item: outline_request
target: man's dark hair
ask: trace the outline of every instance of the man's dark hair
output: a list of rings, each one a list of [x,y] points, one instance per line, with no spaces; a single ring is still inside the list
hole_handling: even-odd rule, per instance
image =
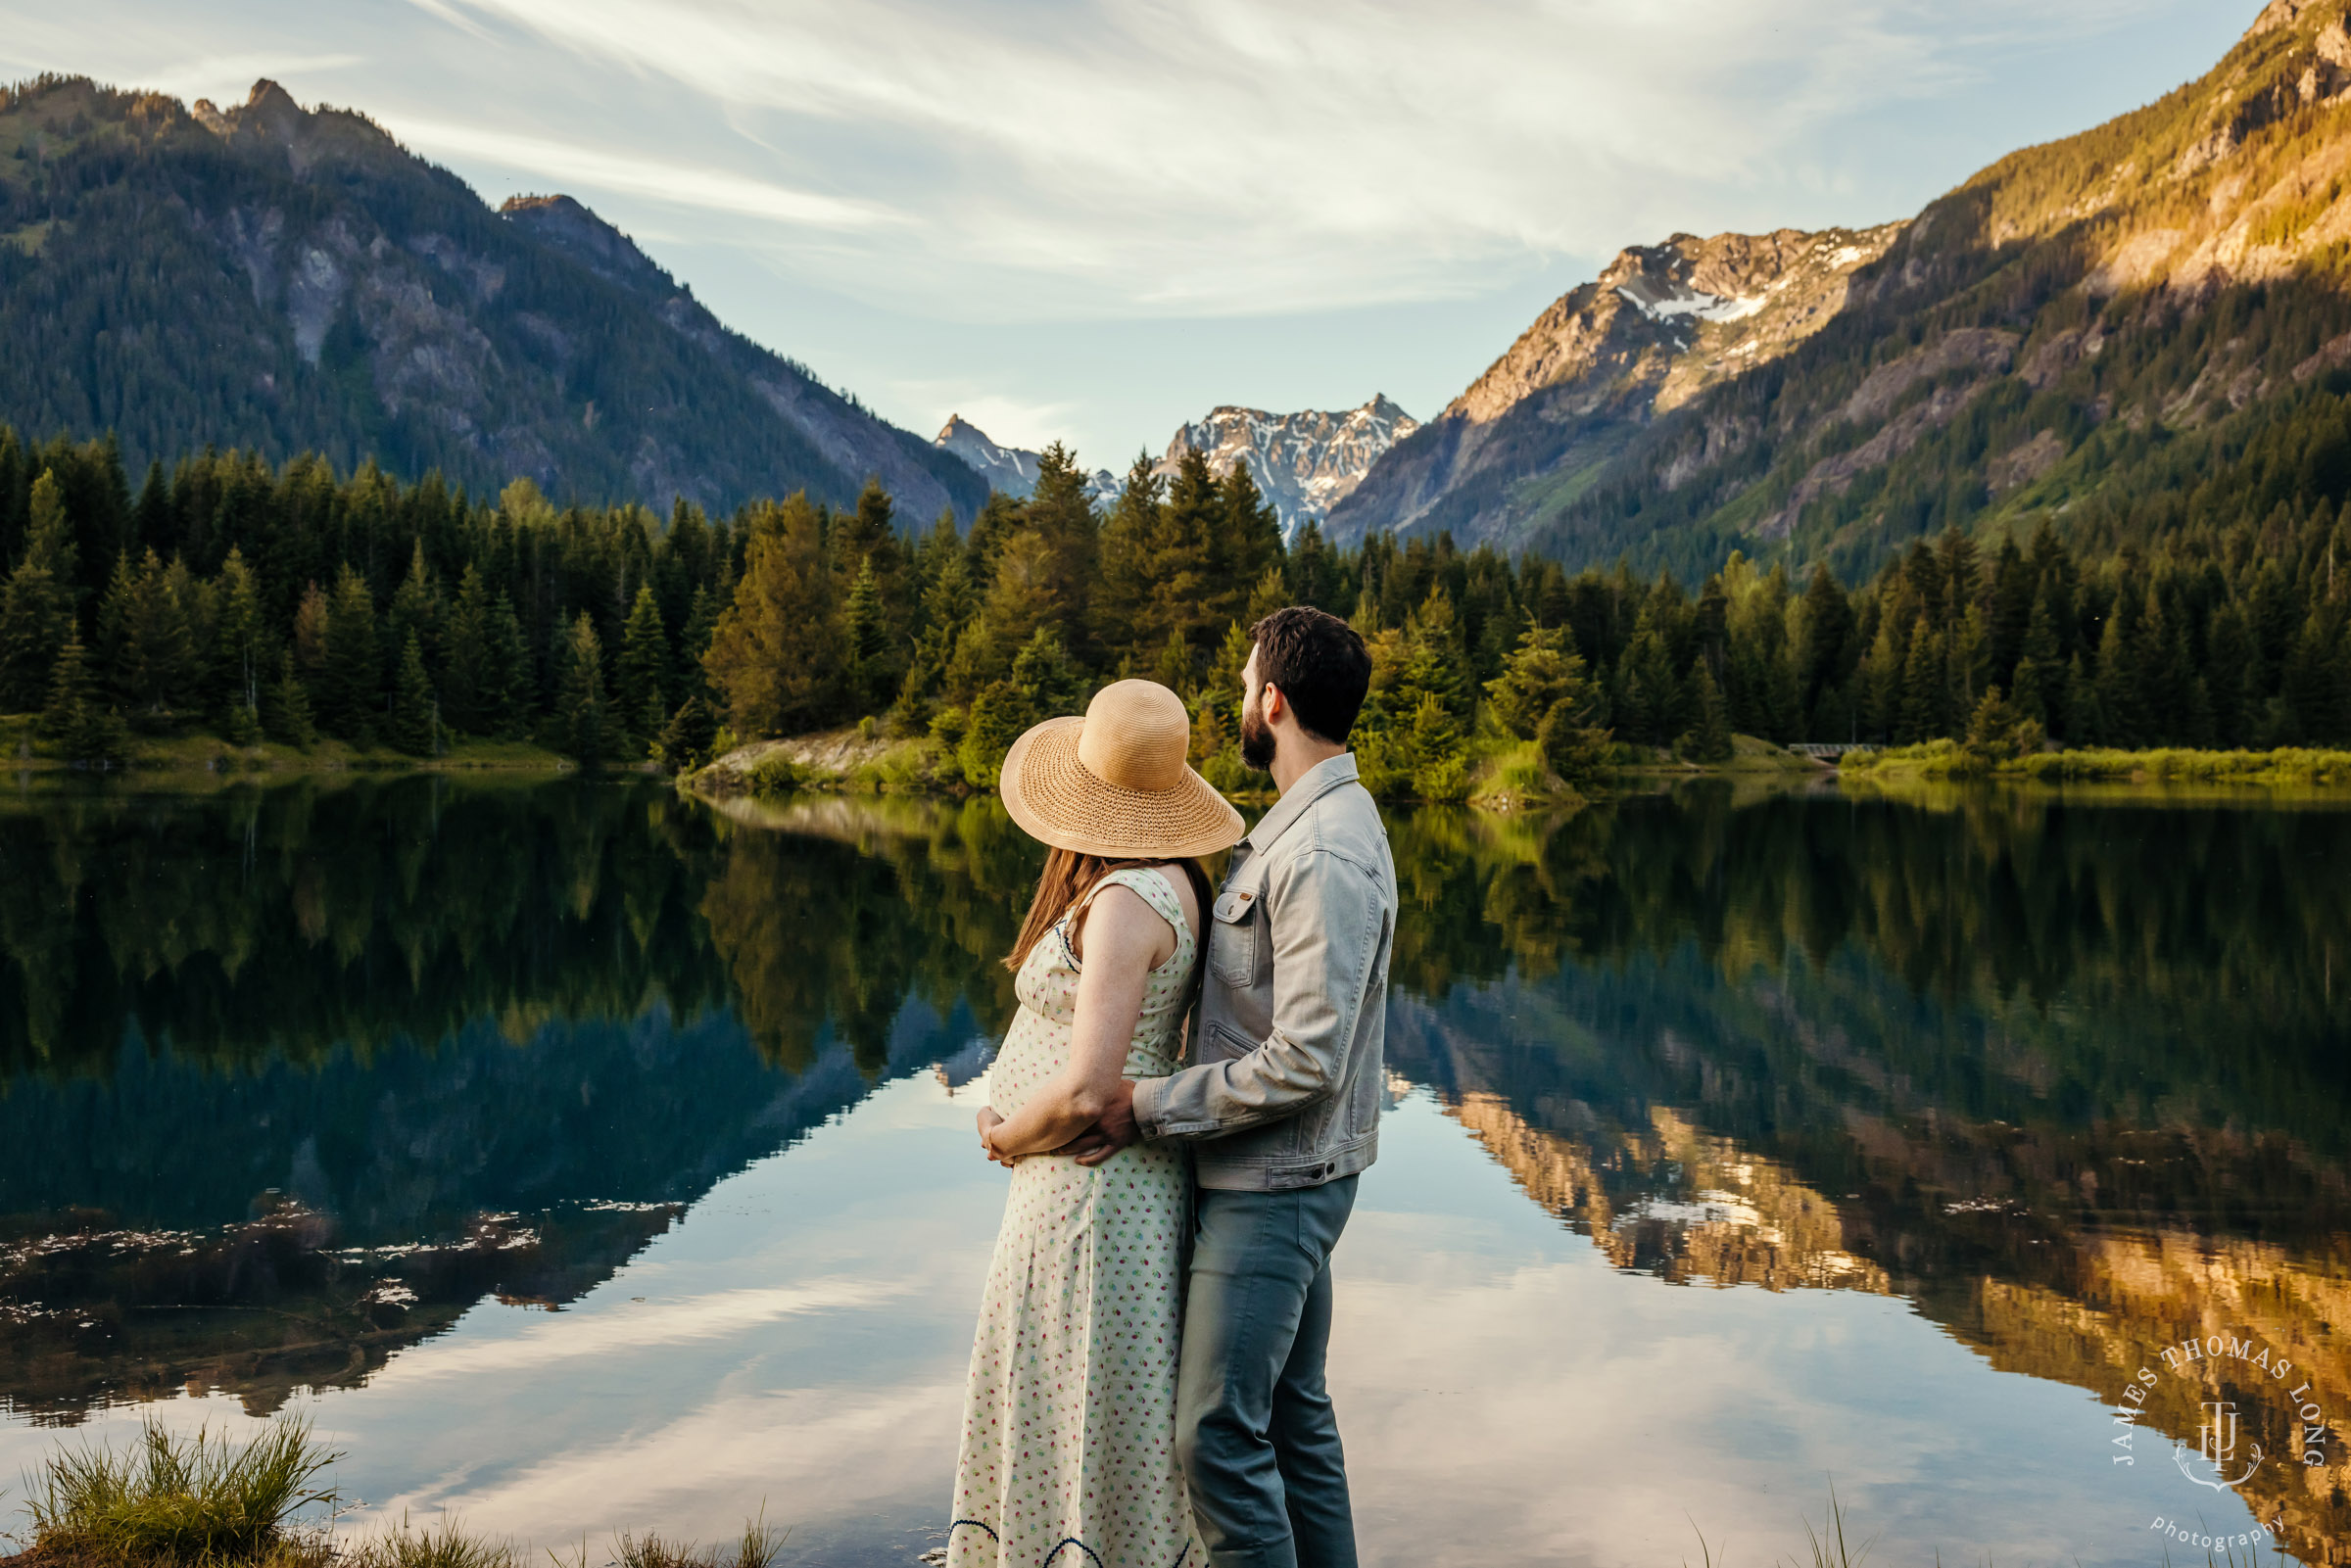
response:
[[[1271,613],[1250,628],[1258,655],[1258,682],[1278,687],[1303,730],[1320,740],[1344,745],[1367,695],[1372,664],[1364,639],[1343,620],[1312,606],[1290,606]]]

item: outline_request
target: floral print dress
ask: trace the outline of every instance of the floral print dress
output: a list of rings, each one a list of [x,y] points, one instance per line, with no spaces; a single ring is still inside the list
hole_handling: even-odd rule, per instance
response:
[[[1017,1164],[986,1284],[971,1362],[948,1548],[948,1568],[1197,1568],[1204,1564],[1174,1445],[1182,1255],[1189,1203],[1189,1165],[1181,1148],[1135,1144],[1091,1169],[1067,1157],[1033,1156]],[[1176,951],[1149,975],[1125,1069],[1128,1078],[1165,1075],[1177,1068],[1196,944],[1169,879],[1154,869],[1127,869],[1109,875],[1033,948],[1015,978],[1021,1008],[989,1076],[991,1104],[1007,1117],[1068,1063],[1080,967],[1069,944],[1070,922],[1102,887],[1117,882],[1142,897],[1177,933]]]

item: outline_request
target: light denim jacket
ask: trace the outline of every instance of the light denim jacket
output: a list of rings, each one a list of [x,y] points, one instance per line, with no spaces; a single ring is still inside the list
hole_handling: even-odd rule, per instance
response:
[[[1399,895],[1387,836],[1373,800],[1359,783],[1353,754],[1341,754],[1303,775],[1236,848],[1213,910],[1204,979],[1184,1068],[1171,1076],[1137,1081],[1132,1112],[1144,1138],[1193,1140],[1196,1180],[1207,1188],[1269,1191],[1313,1186],[1356,1173],[1372,1163],[1384,1094],[1384,1005]]]

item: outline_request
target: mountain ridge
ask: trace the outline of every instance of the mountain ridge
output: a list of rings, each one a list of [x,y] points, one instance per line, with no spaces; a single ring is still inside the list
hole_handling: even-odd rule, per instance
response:
[[[1688,403],[1711,386],[1779,356],[1837,314],[1853,271],[1882,256],[1904,225],[1893,223],[1862,230],[1781,230],[1763,235],[1672,236],[1661,245],[1626,249],[1595,279],[1566,292],[1435,419],[1405,440],[1333,508],[1330,532],[1339,542],[1358,542],[1370,532],[1445,527],[1472,541],[1511,545],[1517,530],[1510,499],[1492,492],[1529,437],[1559,430],[1567,446],[1552,465],[1606,459],[1640,423]]]
[[[968,519],[986,497],[965,468],[722,323],[618,230],[567,196],[519,198],[495,213],[460,179],[413,156],[363,115],[323,106],[308,111],[266,78],[237,107],[101,88],[83,77],[46,77],[0,95],[0,330],[21,352],[0,372],[0,417],[27,427],[118,431],[133,460],[167,460],[212,442],[250,446],[276,459],[315,449],[346,468],[371,457],[411,475],[433,469],[480,491],[527,476],[555,497],[634,498],[665,513],[679,498],[715,511],[797,489],[844,504],[874,476],[916,515],[951,508]]]
[[[1039,478],[1041,452],[1002,446],[958,413],[952,414],[934,440],[934,445],[955,456],[985,479],[993,490],[1023,500],[1032,495]],[[1093,502],[1106,505],[1115,502],[1121,487],[1118,478],[1106,469],[1097,469],[1089,478],[1084,492]]]
[[[1285,414],[1229,404],[1216,406],[1205,417],[1178,428],[1154,471],[1172,481],[1187,449],[1199,450],[1219,479],[1237,464],[1246,466],[1259,491],[1273,504],[1285,540],[1293,540],[1309,521],[1319,524],[1354,492],[1379,456],[1419,428],[1418,422],[1383,394],[1376,393],[1366,404],[1343,411],[1306,410]]]
[[[2322,464],[2296,481],[2291,454],[2267,455],[2268,444],[2336,439],[2335,372],[2351,368],[2351,40],[2342,0],[2278,0],[2205,74],[2109,122],[2000,158],[1903,222],[1868,231],[1886,244],[1847,269],[1807,329],[1738,373],[1695,381],[1687,398],[1648,397],[1705,345],[1660,349],[1675,320],[1638,320],[1637,302],[1605,300],[1627,268],[1649,269],[1638,248],[1545,313],[1566,316],[1579,297],[1612,315],[1600,338],[1619,351],[1546,363],[1523,347],[1545,337],[1545,317],[1421,433],[1382,457],[1331,520],[1334,539],[1392,529],[1538,551],[1572,567],[1623,558],[1638,568],[1703,576],[1733,549],[1864,576],[1915,538],[1946,529],[2029,532],[2046,521],[2115,539],[2152,537],[2187,514],[2253,523],[2283,495],[2332,506],[2351,497],[2351,475]]]

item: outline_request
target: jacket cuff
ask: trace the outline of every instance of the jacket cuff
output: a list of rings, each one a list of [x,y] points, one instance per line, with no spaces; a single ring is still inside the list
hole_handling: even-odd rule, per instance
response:
[[[1165,1103],[1169,1081],[1166,1077],[1135,1079],[1131,1109],[1138,1133],[1145,1140],[1156,1140],[1160,1135],[1160,1126],[1165,1115]]]

